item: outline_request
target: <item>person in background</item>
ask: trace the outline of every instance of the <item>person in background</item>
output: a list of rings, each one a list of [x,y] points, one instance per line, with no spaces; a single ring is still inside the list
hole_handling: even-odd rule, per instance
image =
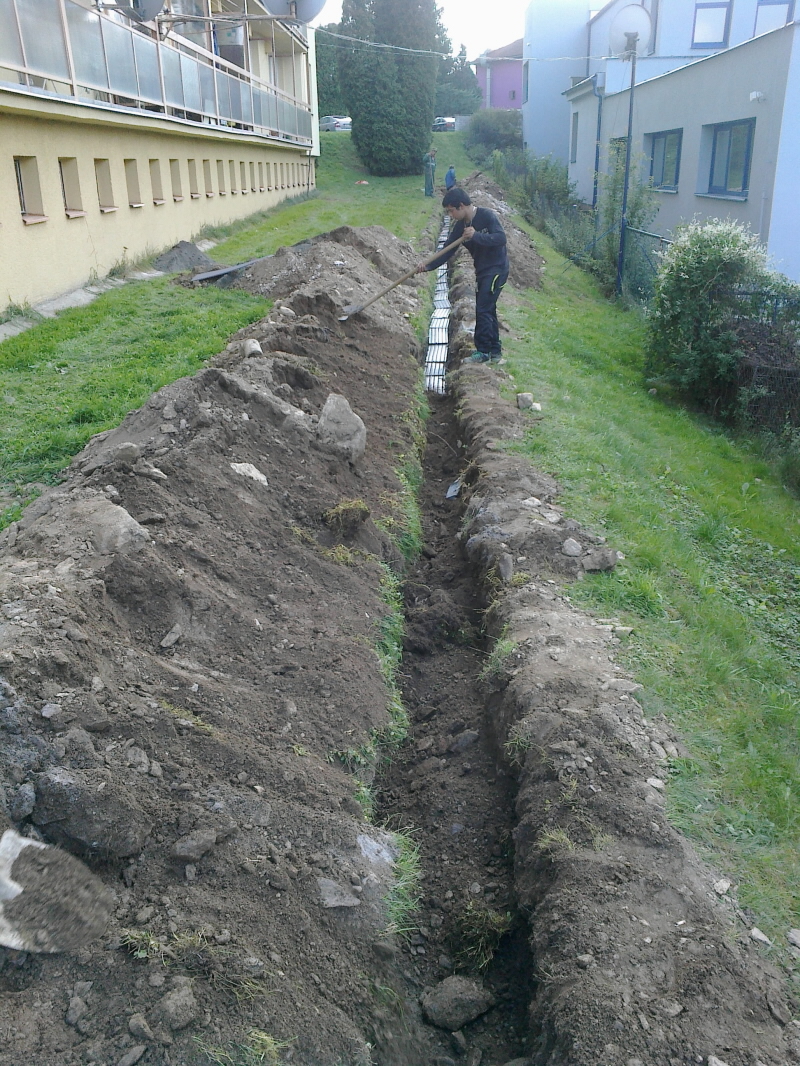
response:
[[[451,164],[448,169],[445,175],[445,187],[448,191],[457,184],[457,179],[454,165]]]
[[[493,363],[501,361],[502,353],[496,309],[498,297],[508,277],[509,269],[506,234],[496,214],[488,209],[473,205],[468,194],[462,189],[456,186],[445,193],[442,203],[454,223],[449,234],[448,243],[465,236],[464,246],[473,258],[476,276],[476,324],[474,336],[476,351],[469,357],[469,361]],[[449,259],[457,249],[426,263],[418,263],[416,273],[436,269]]]
[[[423,156],[423,165],[425,181],[425,196],[434,197],[434,189],[436,162],[436,148],[430,148],[428,152]]]

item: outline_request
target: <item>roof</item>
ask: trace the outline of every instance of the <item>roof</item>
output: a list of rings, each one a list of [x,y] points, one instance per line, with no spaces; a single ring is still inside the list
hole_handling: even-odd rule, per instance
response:
[[[494,60],[501,59],[511,59],[522,60],[523,56],[523,39],[521,38],[511,43],[495,50],[490,50],[484,53],[483,57]]]

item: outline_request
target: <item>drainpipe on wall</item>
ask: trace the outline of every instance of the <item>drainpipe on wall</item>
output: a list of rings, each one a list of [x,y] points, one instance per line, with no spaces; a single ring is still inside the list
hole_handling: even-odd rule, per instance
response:
[[[486,106],[488,109],[492,109],[491,88],[491,75],[492,71],[491,62],[487,58],[486,67]]]
[[[599,93],[597,85],[598,75],[596,74],[592,76],[593,90],[593,95],[598,99],[597,114],[596,140],[594,170],[593,193],[592,207],[596,209],[598,198],[599,176],[600,151],[601,147],[602,121],[603,93]]]

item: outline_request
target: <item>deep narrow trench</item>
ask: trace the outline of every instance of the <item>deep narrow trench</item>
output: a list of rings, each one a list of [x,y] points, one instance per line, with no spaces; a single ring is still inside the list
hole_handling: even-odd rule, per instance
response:
[[[422,990],[458,972],[486,984],[497,1005],[453,1037],[441,1029],[429,1028],[432,1058],[464,1055],[469,1066],[504,1064],[522,1054],[531,989],[526,925],[518,916],[514,898],[512,837],[515,783],[498,764],[487,727],[479,677],[487,659],[482,647],[482,603],[457,539],[462,509],[458,497],[447,499],[447,489],[458,477],[462,464],[452,397],[432,394],[420,505],[423,517],[424,550],[405,584],[407,633],[401,683],[412,723],[411,737],[379,782],[379,817],[396,829],[414,828],[423,870],[419,928],[405,946],[401,969],[411,985]],[[508,930],[500,937],[494,956],[484,969],[476,964],[488,926]]]

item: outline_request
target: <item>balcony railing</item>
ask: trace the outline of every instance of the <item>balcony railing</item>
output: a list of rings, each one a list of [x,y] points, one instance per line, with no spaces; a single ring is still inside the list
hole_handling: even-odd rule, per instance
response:
[[[129,24],[121,15],[98,13],[70,0],[0,0],[0,85],[25,85],[58,97],[69,97],[120,108],[139,108],[202,124],[232,128],[309,146],[313,134],[310,108],[272,85],[181,38],[168,37],[164,42]]]

